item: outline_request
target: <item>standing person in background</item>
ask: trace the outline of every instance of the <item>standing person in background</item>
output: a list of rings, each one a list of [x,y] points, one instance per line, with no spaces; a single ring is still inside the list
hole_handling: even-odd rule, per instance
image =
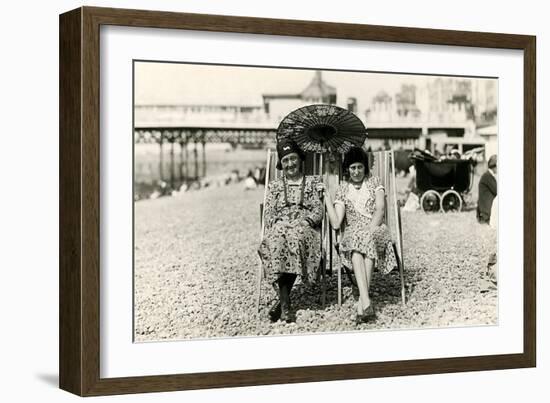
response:
[[[497,155],[492,155],[488,161],[488,170],[484,173],[480,179],[479,184],[477,215],[478,222],[485,224],[489,224],[491,215],[491,210],[494,198],[497,196]]]
[[[495,244],[495,251],[490,254],[487,266],[487,277],[492,283],[496,285],[498,279],[497,260],[497,249]],[[490,220],[490,227],[498,234],[498,195],[493,201]],[[497,238],[497,234],[495,234],[495,238]]]

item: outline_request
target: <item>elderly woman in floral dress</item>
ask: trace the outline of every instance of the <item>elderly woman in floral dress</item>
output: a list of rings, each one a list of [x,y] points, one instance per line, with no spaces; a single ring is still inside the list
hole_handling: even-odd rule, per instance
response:
[[[303,175],[303,164],[304,156],[295,143],[289,140],[281,140],[277,147],[279,161],[276,168],[283,170],[283,177],[270,183],[268,187],[265,208],[265,236],[259,247],[258,251],[264,265],[265,274],[278,293],[279,301],[269,310],[269,316],[272,321],[282,320],[288,322],[292,321],[290,294],[298,275],[303,283],[309,283],[320,263],[320,234],[318,230],[322,217],[322,203],[316,186],[321,182],[318,177]]]
[[[358,301],[356,323],[367,322],[375,318],[374,307],[369,294],[374,263],[377,258],[379,270],[385,275],[397,266],[396,260],[388,228],[383,222],[385,204],[384,189],[378,177],[369,175],[369,162],[367,153],[361,148],[353,148],[345,155],[343,165],[344,172],[348,174],[349,180],[341,184],[337,190],[333,203],[330,193],[326,192],[325,201],[328,217],[334,229],[340,229],[343,223],[346,224],[340,243],[340,256],[343,265],[353,268],[359,290],[360,296]],[[324,190],[322,183],[317,190]]]

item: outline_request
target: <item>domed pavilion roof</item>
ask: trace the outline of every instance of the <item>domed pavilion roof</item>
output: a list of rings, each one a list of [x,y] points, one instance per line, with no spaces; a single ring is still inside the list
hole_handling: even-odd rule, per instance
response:
[[[314,76],[312,80],[308,86],[303,90],[301,94],[301,98],[306,100],[311,99],[318,99],[325,103],[328,103],[329,98],[336,98],[336,88],[331,86],[327,84],[323,81],[321,71],[316,71]]]

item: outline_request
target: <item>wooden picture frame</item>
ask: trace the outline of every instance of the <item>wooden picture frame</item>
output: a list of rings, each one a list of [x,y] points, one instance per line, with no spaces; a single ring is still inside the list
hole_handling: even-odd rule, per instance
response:
[[[81,396],[102,395],[320,381],[532,367],[536,364],[536,150],[536,41],[534,36],[319,22],[192,14],[151,11],[83,7],[60,15],[60,345],[60,388]],[[524,165],[523,324],[523,353],[498,355],[298,367],[114,378],[100,378],[100,224],[100,148],[99,144],[100,84],[100,29],[102,25],[195,30],[223,33],[242,33],[356,40],[523,50],[524,113],[523,150]]]

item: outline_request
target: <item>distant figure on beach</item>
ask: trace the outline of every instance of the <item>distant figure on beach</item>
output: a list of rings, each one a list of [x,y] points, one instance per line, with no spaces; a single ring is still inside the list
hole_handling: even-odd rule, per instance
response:
[[[288,322],[292,321],[290,296],[292,288],[298,276],[304,284],[310,282],[314,276],[320,262],[320,234],[318,230],[322,217],[322,203],[316,187],[321,180],[317,177],[303,175],[304,155],[294,142],[287,140],[281,140],[277,145],[278,159],[277,169],[283,170],[283,176],[268,185],[265,207],[265,235],[258,250],[264,266],[266,276],[278,293],[278,301],[269,311],[270,320],[274,322],[279,320]]]
[[[481,176],[478,189],[479,189],[478,196],[477,216],[478,222],[485,224],[489,224],[491,216],[491,210],[494,198],[497,196],[497,155],[492,155],[488,161],[488,170]]]
[[[461,155],[459,150],[455,148],[454,148],[450,151],[449,158],[450,159],[461,159]]]
[[[255,167],[253,175],[257,185],[263,185],[265,184],[266,168],[264,167]]]
[[[414,165],[409,166],[409,181],[406,189],[405,190],[406,199],[405,203],[403,207],[403,211],[415,211],[421,208],[420,207],[419,198],[417,194],[418,190],[416,184],[416,169]]]
[[[247,190],[252,190],[257,188],[257,183],[251,170],[250,169],[244,181],[244,189]]]
[[[232,183],[236,183],[240,182],[241,178],[240,177],[239,170],[235,169],[233,169],[230,174],[228,184]]]

